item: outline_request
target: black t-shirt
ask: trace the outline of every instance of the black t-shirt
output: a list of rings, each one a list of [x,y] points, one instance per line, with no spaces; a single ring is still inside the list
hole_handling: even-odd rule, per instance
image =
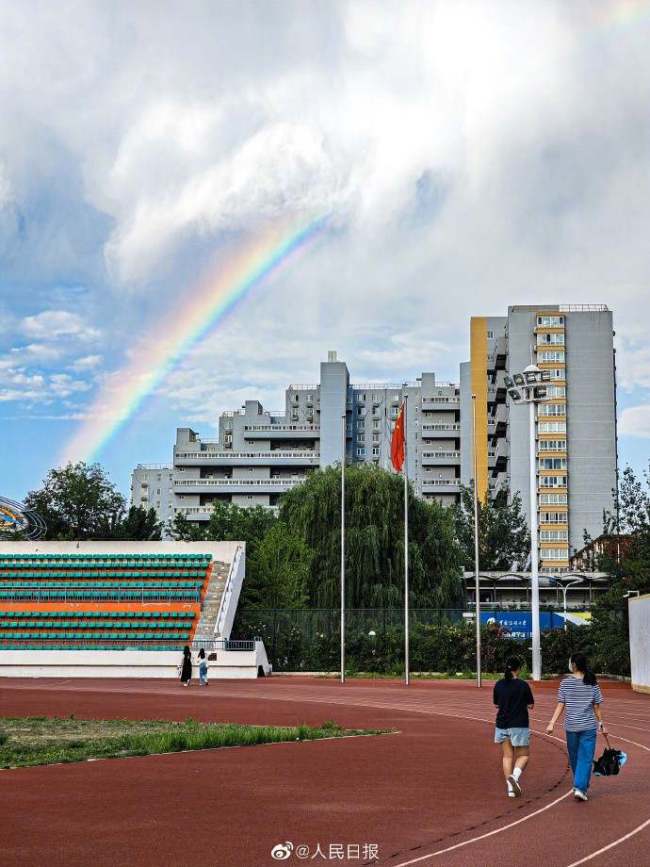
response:
[[[524,681],[514,677],[510,679],[501,679],[495,684],[493,700],[498,709],[496,720],[497,728],[529,727],[528,705],[533,705],[534,701],[530,686]]]

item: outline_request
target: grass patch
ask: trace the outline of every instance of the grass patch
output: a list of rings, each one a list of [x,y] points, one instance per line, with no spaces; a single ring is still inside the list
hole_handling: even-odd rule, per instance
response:
[[[48,764],[77,762],[93,758],[112,758],[236,746],[245,746],[277,742],[317,740],[323,738],[380,734],[386,730],[364,729],[345,729],[330,720],[317,727],[303,725],[292,727],[247,725],[230,723],[201,723],[191,719],[181,722],[153,720],[79,720],[73,716],[66,718],[52,717],[0,718],[0,769]]]

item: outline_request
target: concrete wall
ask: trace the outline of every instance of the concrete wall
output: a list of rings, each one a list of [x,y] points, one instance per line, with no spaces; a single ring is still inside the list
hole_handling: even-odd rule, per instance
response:
[[[583,547],[583,533],[585,528],[594,539],[602,532],[604,509],[613,511],[614,506],[612,492],[616,485],[616,454],[615,393],[612,312],[566,313],[567,427],[569,482],[570,538],[571,553]]]
[[[8,650],[0,653],[0,677],[120,678],[156,678],[177,679],[181,653],[172,651],[111,650],[107,651],[79,650]],[[251,651],[217,651],[217,660],[209,662],[209,676],[213,678],[257,678],[258,650]],[[195,670],[192,675],[199,676]]]
[[[650,594],[638,597],[631,597],[628,601],[631,668],[631,678],[633,690],[650,693]]]
[[[320,370],[320,463],[322,468],[341,462],[343,454],[344,418],[346,414],[346,406],[348,394],[349,376],[347,367],[345,363],[334,360],[321,363]]]

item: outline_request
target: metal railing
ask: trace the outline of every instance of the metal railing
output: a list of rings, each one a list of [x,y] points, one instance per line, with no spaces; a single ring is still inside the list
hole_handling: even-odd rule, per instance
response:
[[[192,651],[197,651],[201,649],[208,651],[215,651],[219,650],[230,651],[246,651],[250,652],[255,650],[255,640],[241,640],[219,639],[197,639],[192,642],[191,647]]]
[[[176,453],[176,459],[186,459],[216,460],[225,459],[235,461],[256,458],[266,460],[296,458],[296,459],[311,458],[319,459],[319,453],[310,450],[294,451],[285,451],[281,450],[257,452],[235,452],[226,450],[222,451],[210,450],[212,451]]]
[[[248,479],[214,478],[174,480],[174,487],[229,487],[244,488],[260,486],[263,487],[284,487],[296,485],[305,481],[305,476],[297,476],[288,478],[274,478],[260,479],[252,478]]]
[[[259,425],[244,425],[244,430],[248,431],[291,432],[295,431],[300,432],[320,432],[320,426],[316,425],[302,425],[280,424],[261,424]]]
[[[451,423],[447,424],[441,423],[436,423],[432,424],[422,424],[422,431],[460,431],[461,425],[457,423]]]

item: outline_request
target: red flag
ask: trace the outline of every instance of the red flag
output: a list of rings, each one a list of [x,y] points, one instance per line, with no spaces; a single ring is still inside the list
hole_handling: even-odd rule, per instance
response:
[[[402,402],[392,435],[391,444],[391,461],[394,468],[398,472],[402,470],[404,464],[405,452],[405,430],[404,405]]]

